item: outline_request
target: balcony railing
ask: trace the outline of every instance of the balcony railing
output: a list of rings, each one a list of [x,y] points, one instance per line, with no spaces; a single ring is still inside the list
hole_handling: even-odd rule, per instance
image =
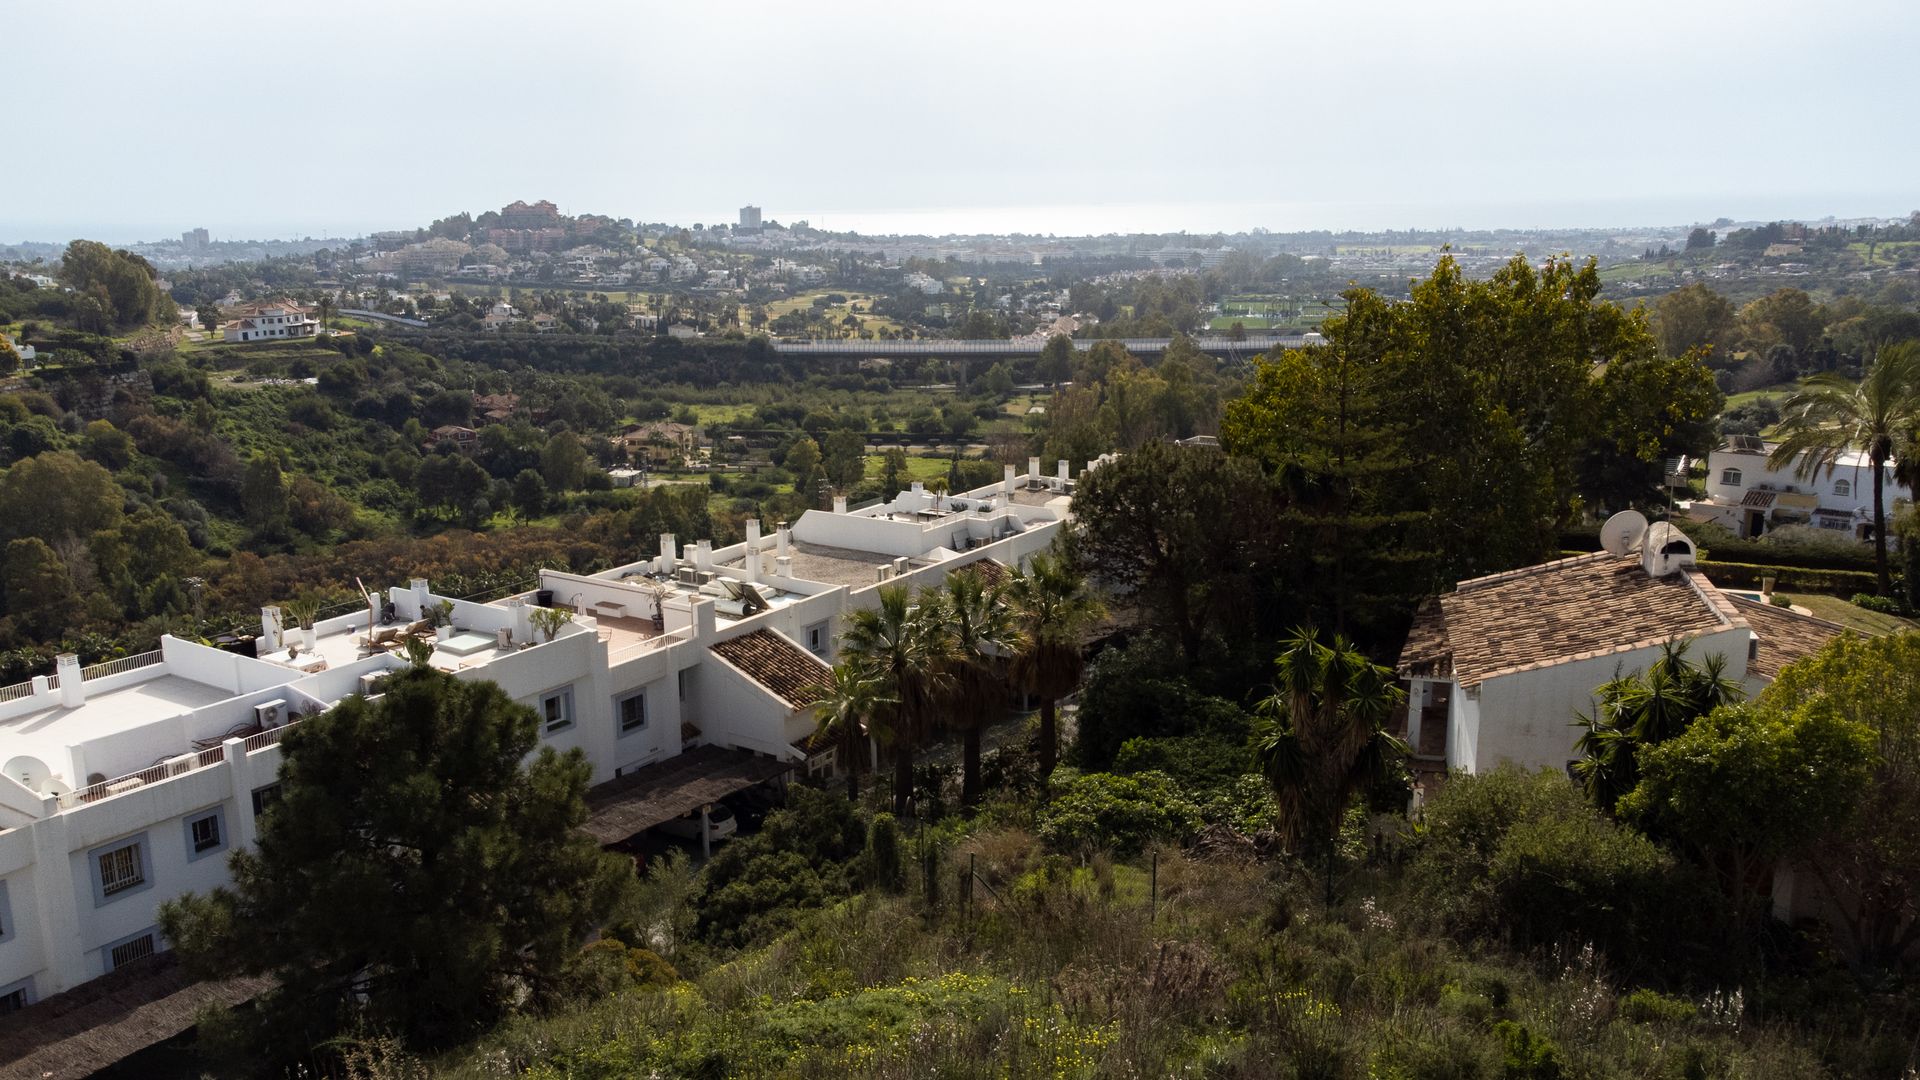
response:
[[[296,719],[280,726],[259,732],[246,738],[243,749],[250,754],[279,743],[287,730],[301,722]]]
[[[162,650],[153,650],[146,652],[132,655],[94,665],[83,669],[81,674],[83,681],[90,681],[165,662]]]
[[[222,748],[211,749],[169,760],[136,772],[97,783],[59,796],[58,805],[62,810],[102,800],[155,783],[204,768],[223,760],[224,752]]]

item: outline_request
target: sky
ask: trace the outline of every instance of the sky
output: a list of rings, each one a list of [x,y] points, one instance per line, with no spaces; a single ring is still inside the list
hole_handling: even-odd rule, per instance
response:
[[[1615,0],[1594,4],[1436,0],[905,3],[601,2],[238,3],[154,0],[53,3],[0,0],[8,118],[0,186],[0,242],[154,239],[205,226],[219,239],[359,235],[546,197],[565,211],[685,224],[729,221],[748,202],[780,221],[851,230],[1087,232],[1616,226],[1758,219],[1904,215],[1920,206],[1920,5],[1907,0]]]

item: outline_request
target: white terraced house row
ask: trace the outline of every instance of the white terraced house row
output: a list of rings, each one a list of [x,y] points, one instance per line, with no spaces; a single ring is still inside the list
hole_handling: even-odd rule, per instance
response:
[[[586,831],[609,843],[699,806],[679,801],[668,778],[723,773],[749,784],[799,768],[816,775],[835,771],[833,750],[812,747],[814,682],[828,670],[847,613],[876,605],[879,585],[931,586],[963,566],[998,576],[1048,546],[1069,517],[1073,485],[1064,462],[1048,477],[1033,458],[1024,476],[1009,466],[1002,482],[957,496],[928,493],[917,483],[892,500],[850,511],[843,500],[767,532],[750,521],[745,542],[718,549],[662,537],[659,555],[591,576],[543,570],[537,590],[487,603],[452,600],[451,627],[435,631],[423,619],[444,601],[422,579],[372,595],[372,610],[321,621],[309,630],[283,626],[280,609],[264,608],[256,655],[244,655],[166,636],[156,651],[83,670],[72,656],[61,657],[56,675],[0,690],[0,1011],[13,1011],[168,948],[155,923],[160,902],[228,882],[227,853],[255,842],[258,816],[275,796],[281,737],[289,727],[357,693],[377,693],[381,677],[406,665],[405,635],[433,638],[432,664],[457,678],[490,680],[540,715],[543,745],[581,749],[593,766],[595,816]],[[532,611],[543,602],[572,612],[550,640],[536,631]]]
[[[1774,528],[1789,525],[1812,525],[1871,542],[1873,530],[1874,469],[1866,454],[1852,449],[1839,456],[1831,469],[1816,468],[1801,476],[1804,453],[1775,468],[1768,460],[1776,446],[1753,436],[1732,436],[1710,453],[1704,499],[1691,501],[1686,512],[1692,520],[1718,522],[1741,538],[1758,538]],[[1893,478],[1897,462],[1889,461],[1881,468],[1881,501],[1887,521],[1892,521],[1900,509],[1914,499],[1914,492]]]

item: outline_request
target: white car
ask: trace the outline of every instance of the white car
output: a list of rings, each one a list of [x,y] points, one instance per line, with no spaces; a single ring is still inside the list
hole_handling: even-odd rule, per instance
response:
[[[731,809],[723,803],[712,803],[708,816],[707,841],[712,842],[724,841],[737,833],[738,823]],[[661,831],[669,835],[693,841],[701,840],[701,813],[696,810],[658,826]]]

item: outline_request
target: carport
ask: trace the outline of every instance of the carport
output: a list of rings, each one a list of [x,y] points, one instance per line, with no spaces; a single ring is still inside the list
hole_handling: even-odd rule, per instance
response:
[[[794,764],[736,749],[704,746],[652,765],[646,766],[589,790],[587,797],[590,817],[581,829],[604,846],[698,809],[703,811],[702,854],[707,855],[705,808],[724,797],[787,773]]]

